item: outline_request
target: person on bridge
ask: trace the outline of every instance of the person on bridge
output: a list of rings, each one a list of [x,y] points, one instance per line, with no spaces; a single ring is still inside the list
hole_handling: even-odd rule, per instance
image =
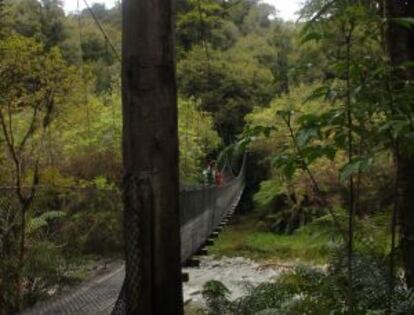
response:
[[[210,161],[207,162],[207,167],[203,172],[204,177],[205,179],[205,183],[208,185],[212,185],[214,180],[214,162]]]
[[[214,172],[215,182],[217,187],[218,185],[218,187],[222,185],[224,180],[224,177],[223,172],[220,171],[217,167],[218,166],[215,166]]]

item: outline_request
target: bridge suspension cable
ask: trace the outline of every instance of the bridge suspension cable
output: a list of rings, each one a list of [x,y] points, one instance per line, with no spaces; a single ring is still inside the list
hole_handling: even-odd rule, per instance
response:
[[[113,44],[109,38],[99,19],[98,18],[95,13],[89,5],[87,1],[88,0],[83,0],[84,3],[87,9],[90,13],[95,23],[98,27],[108,45],[109,45],[115,56],[118,61],[121,62],[121,58],[118,52]]]

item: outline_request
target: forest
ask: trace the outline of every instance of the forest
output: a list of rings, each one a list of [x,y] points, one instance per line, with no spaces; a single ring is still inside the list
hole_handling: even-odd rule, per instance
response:
[[[259,262],[295,264],[276,279],[251,288],[245,296],[232,300],[226,285],[213,279],[203,286],[205,308],[186,312],[199,314],[414,314],[414,2],[395,0],[304,0],[296,22],[284,21],[273,6],[258,0],[176,0],[176,73],[178,92],[179,170],[180,185],[201,185],[205,180],[203,172],[211,159],[222,165],[226,157],[234,161],[238,152],[248,151],[247,184],[233,224],[226,230],[212,249],[215,256],[247,257]],[[15,314],[79,284],[87,278],[96,265],[122,259],[123,239],[121,228],[122,135],[121,80],[122,14],[120,1],[112,9],[98,3],[74,12],[65,12],[62,0],[0,0],[0,315]]]

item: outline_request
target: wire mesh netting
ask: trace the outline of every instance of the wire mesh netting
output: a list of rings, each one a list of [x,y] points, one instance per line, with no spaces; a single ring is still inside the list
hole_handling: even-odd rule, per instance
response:
[[[17,285],[15,281],[18,272],[23,280],[25,293],[24,305],[29,305],[48,296],[51,290],[80,280],[72,258],[94,255],[101,256],[107,254],[121,253],[123,248],[122,235],[122,192],[116,187],[112,186],[104,188],[97,185],[85,187],[38,186],[34,188],[0,187],[0,263],[0,292],[2,300],[8,299],[11,304]],[[224,169],[225,182],[220,185],[183,185],[179,196],[182,246],[181,256],[183,262],[200,249],[227,213],[233,211],[238,202],[244,187],[245,162],[243,162],[239,175],[235,177]],[[82,306],[85,302],[77,294],[73,294],[73,299],[61,300],[43,304],[37,308],[30,310],[28,314],[36,314],[39,309],[41,314],[54,314],[58,311],[65,311],[74,307],[92,307],[90,314],[101,291],[116,297],[121,284],[122,272],[117,272],[111,285],[97,288],[93,293],[87,293],[90,304]]]
[[[192,186],[182,189],[180,195],[180,214],[181,228],[182,250],[182,262],[187,259],[201,247],[209,236],[219,224],[227,212],[234,210],[238,203],[244,188],[245,182],[245,164],[246,159],[244,158],[239,175],[233,178],[230,177],[225,183],[219,186],[214,185],[208,186]]]

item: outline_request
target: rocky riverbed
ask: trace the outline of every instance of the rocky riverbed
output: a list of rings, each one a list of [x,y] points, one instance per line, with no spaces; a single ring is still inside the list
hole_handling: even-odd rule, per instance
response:
[[[98,264],[90,270],[91,276],[79,286],[69,288],[45,301],[39,303],[32,308],[27,310],[21,314],[28,315],[41,314],[48,315],[63,314],[84,315],[103,315],[110,314],[117,298],[124,279],[124,267],[122,261],[113,261],[115,262]],[[240,257],[228,258],[224,257],[219,259],[211,256],[201,258],[200,267],[183,269],[189,274],[190,281],[184,284],[184,301],[187,306],[194,306],[196,310],[206,307],[202,295],[203,284],[212,280],[221,281],[231,292],[230,299],[234,300],[246,294],[248,286],[255,286],[265,282],[271,281],[278,277],[283,270],[292,266],[259,263]]]
[[[200,267],[194,268],[187,268],[183,271],[189,273],[189,282],[184,284],[184,303],[195,305],[202,307],[205,305],[202,296],[202,289],[204,284],[209,281],[214,280],[222,282],[231,292],[230,299],[234,300],[246,294],[249,286],[256,286],[265,282],[271,281],[278,277],[282,271],[290,267],[286,265],[262,264],[257,263],[249,259],[241,257],[235,257],[233,258],[225,257],[218,259],[212,256],[202,257],[200,263]]]

